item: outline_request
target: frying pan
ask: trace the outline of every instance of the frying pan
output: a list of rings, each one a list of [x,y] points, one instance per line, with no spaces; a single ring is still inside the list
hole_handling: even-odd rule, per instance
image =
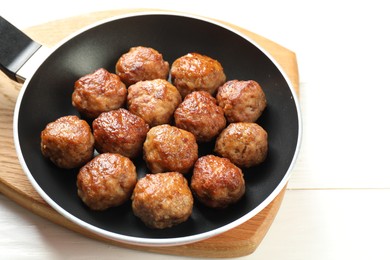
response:
[[[154,246],[165,246],[189,243],[204,239],[224,232],[245,222],[265,208],[279,193],[286,184],[289,178],[298,153],[301,137],[301,118],[296,95],[291,84],[279,66],[266,51],[252,41],[233,29],[202,17],[166,12],[148,12],[115,17],[90,26],[67,38],[50,51],[39,63],[32,76],[26,79],[17,100],[14,116],[14,139],[19,160],[30,182],[47,203],[62,215],[78,225],[107,238],[131,244]],[[102,67],[114,73],[117,59],[132,46],[147,46],[158,50],[170,64],[179,57],[190,52],[198,52],[218,60],[224,68],[227,79],[254,80],[261,85],[267,97],[268,107],[257,122],[269,133],[269,152],[266,161],[258,166],[243,170],[246,183],[246,194],[238,203],[222,210],[211,209],[203,206],[195,201],[193,212],[189,220],[172,228],[157,230],[148,228],[132,213],[130,201],[121,206],[101,212],[90,211],[81,201],[77,195],[76,178],[78,169],[70,170],[59,169],[48,160],[44,159],[40,151],[40,133],[49,122],[66,115],[80,115],[71,104],[71,98],[74,82],[82,76]],[[23,64],[36,58],[42,47],[30,39],[6,21],[1,19],[0,60],[2,70],[14,80],[24,80],[19,74],[23,69]],[[149,171],[141,159],[135,160],[139,179]],[[199,156],[213,153],[214,142],[199,146]]]

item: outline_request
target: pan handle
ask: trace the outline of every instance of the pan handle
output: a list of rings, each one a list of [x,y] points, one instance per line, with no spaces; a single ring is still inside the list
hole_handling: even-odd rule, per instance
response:
[[[0,15],[0,69],[11,79],[19,82],[23,82],[26,78],[18,74],[19,71],[28,60],[40,49],[42,45],[34,41],[21,31],[2,17]]]

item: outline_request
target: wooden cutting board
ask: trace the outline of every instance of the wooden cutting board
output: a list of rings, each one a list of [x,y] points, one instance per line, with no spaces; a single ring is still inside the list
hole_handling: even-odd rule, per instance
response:
[[[53,222],[91,238],[132,249],[158,253],[200,257],[237,257],[251,254],[260,244],[272,223],[278,211],[284,195],[286,186],[277,197],[262,211],[245,223],[231,230],[217,236],[198,242],[186,245],[165,247],[150,247],[131,245],[126,244],[104,238],[76,225],[60,215],[49,206],[38,194],[31,185],[21,168],[16,153],[13,141],[12,123],[14,107],[21,85],[8,79],[1,71],[0,73],[0,192],[25,208]],[[150,10],[140,9],[118,10],[93,13],[51,22],[26,29],[25,33],[38,42],[48,47],[52,46],[68,35],[89,24],[112,16]],[[295,54],[289,50],[263,37],[242,28],[229,24],[228,25],[250,37],[270,53],[281,66],[298,92],[299,78]]]

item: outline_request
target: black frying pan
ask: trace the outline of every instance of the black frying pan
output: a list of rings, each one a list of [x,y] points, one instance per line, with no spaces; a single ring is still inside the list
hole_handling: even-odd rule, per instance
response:
[[[88,28],[60,44],[43,62],[30,79],[26,81],[21,91],[15,108],[14,129],[15,143],[20,161],[33,186],[46,201],[61,214],[77,224],[101,235],[128,243],[147,245],[168,245],[188,243],[215,235],[237,226],[255,215],[271,202],[286,184],[297,156],[300,141],[301,125],[297,99],[291,86],[276,63],[259,46],[233,30],[211,21],[196,17],[167,13],[143,13],[140,14],[118,17]],[[192,215],[188,221],[172,228],[161,230],[149,229],[132,214],[130,203],[102,212],[94,212],[85,207],[77,195],[76,180],[77,170],[67,170],[59,169],[43,157],[40,151],[40,133],[48,123],[64,115],[78,114],[71,104],[71,98],[74,82],[82,76],[102,67],[114,72],[115,63],[122,54],[128,51],[130,47],[139,45],[152,47],[161,52],[170,65],[177,58],[189,52],[199,52],[218,60],[224,68],[227,79],[256,80],[263,87],[269,105],[258,122],[269,134],[269,152],[267,160],[259,166],[244,170],[246,185],[246,194],[240,202],[224,210],[216,210],[204,207],[196,202]],[[2,68],[8,67],[8,75],[15,78],[15,62],[1,51]],[[25,38],[18,45],[27,46],[33,52],[41,46]],[[139,177],[144,176],[148,171],[141,159],[136,162]],[[200,146],[200,155],[212,153],[213,144]],[[3,27],[11,26],[4,21],[1,21]],[[7,52],[12,53],[13,46]],[[26,37],[20,34],[15,37]],[[2,31],[1,38],[5,35]]]

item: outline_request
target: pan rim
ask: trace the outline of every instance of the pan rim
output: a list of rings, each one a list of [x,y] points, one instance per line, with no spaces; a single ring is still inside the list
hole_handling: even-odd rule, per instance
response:
[[[299,153],[302,136],[302,119],[297,94],[285,72],[272,56],[263,48],[253,40],[242,33],[227,25],[209,18],[196,15],[170,11],[144,11],[119,15],[104,19],[87,26],[66,37],[53,47],[41,64],[53,53],[61,46],[76,36],[88,30],[100,25],[121,19],[140,16],[153,15],[160,15],[177,16],[204,21],[226,29],[246,40],[266,55],[281,73],[290,90],[295,104],[298,122],[297,121],[298,131],[297,142],[291,162],[283,178],[277,186],[266,199],[253,209],[241,217],[225,225],[215,229],[198,234],[180,237],[170,238],[145,238],[118,234],[95,226],[84,221],[73,215],[64,209],[53,200],[46,193],[35,180],[26,163],[20,147],[18,127],[19,127],[19,115],[20,109],[25,92],[28,87],[29,83],[36,71],[24,83],[16,101],[14,112],[13,127],[13,133],[15,146],[18,158],[23,170],[33,187],[44,200],[55,210],[61,215],[75,224],[93,233],[118,242],[129,244],[145,246],[173,246],[187,244],[206,239],[225,232],[234,228],[244,223],[256,215],[272,202],[285,186],[290,178]]]

